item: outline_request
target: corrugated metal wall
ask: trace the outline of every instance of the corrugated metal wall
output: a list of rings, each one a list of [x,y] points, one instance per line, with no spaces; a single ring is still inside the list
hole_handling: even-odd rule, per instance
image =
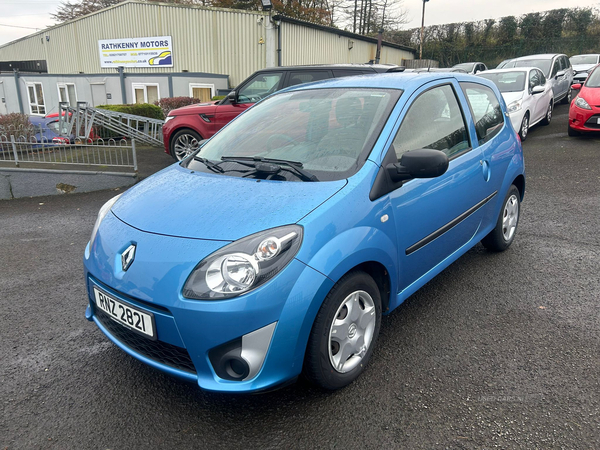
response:
[[[174,68],[126,68],[127,73],[194,72],[202,72],[229,75],[233,87],[256,70],[264,68],[266,63],[266,44],[258,44],[261,38],[266,39],[266,31],[258,19],[264,16],[259,13],[185,7],[161,4],[126,3],[107,10],[22,39],[14,43],[0,48],[0,60],[44,59],[48,61],[48,72],[68,74],[77,73],[114,73],[115,69],[100,69],[99,64],[98,40],[131,37],[160,36],[172,36]]]
[[[376,44],[359,40],[312,28],[284,22],[282,26],[282,65],[316,64],[355,63],[365,63],[376,58]],[[403,59],[413,59],[414,55],[410,52],[383,45],[379,63],[401,65]],[[351,44],[352,48],[348,49]]]

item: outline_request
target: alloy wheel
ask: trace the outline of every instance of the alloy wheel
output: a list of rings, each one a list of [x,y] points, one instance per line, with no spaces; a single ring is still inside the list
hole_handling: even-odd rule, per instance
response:
[[[526,139],[527,135],[528,135],[529,119],[527,115],[525,115],[522,122],[521,131],[521,136],[522,140]]]
[[[505,204],[503,213],[502,226],[502,233],[504,238],[507,242],[511,240],[514,235],[517,226],[519,213],[519,203],[517,197],[513,193],[509,198]]]
[[[178,160],[182,160],[198,149],[199,141],[195,137],[190,134],[183,134],[176,138],[174,145],[174,153]]]

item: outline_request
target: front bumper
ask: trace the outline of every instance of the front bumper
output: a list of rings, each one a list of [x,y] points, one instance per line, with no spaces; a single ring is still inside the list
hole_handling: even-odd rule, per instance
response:
[[[188,300],[182,297],[181,290],[190,272],[201,259],[228,243],[162,236],[133,229],[109,213],[102,223],[93,245],[86,248],[84,262],[89,301],[85,316],[96,323],[102,332],[124,351],[145,363],[174,376],[197,382],[202,389],[225,392],[253,392],[271,388],[294,378],[300,374],[309,333],[318,309],[333,284],[327,277],[295,259],[270,281],[251,292],[229,300],[211,301]],[[210,352],[226,344],[273,325],[271,341],[264,347],[264,361],[252,375],[242,381],[233,381],[219,377],[211,361]],[[95,305],[93,290],[94,285],[119,300],[154,315],[156,326],[157,342],[135,334],[125,327],[113,321]],[[136,257],[127,272],[120,269],[120,254],[132,241],[137,244]]]
[[[592,110],[586,110],[573,105],[572,105],[569,112],[569,127],[580,132],[600,132],[600,107],[592,106]]]
[[[524,115],[524,113],[523,109],[522,109],[515,112],[509,114],[510,121],[516,133],[519,133]]]

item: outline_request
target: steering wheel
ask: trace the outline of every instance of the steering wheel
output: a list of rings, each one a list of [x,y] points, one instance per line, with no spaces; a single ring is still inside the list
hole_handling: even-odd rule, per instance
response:
[[[266,142],[266,146],[268,150],[271,150],[282,147],[282,145],[278,145],[278,142],[284,141],[289,144],[295,145],[297,141],[290,136],[285,134],[277,133],[279,134],[274,134],[269,137]]]

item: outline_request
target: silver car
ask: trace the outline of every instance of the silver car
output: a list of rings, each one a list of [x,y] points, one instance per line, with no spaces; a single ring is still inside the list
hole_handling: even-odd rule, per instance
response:
[[[587,78],[590,72],[600,61],[600,54],[584,54],[582,55],[575,55],[569,58],[571,64],[574,70],[575,70],[575,74],[573,82],[583,84]]]
[[[526,56],[514,59],[508,62],[503,68],[528,67],[536,67],[540,69],[552,87],[555,104],[562,100],[565,103],[570,103],[571,99],[571,86],[575,73],[567,56],[563,54],[539,54]]]

